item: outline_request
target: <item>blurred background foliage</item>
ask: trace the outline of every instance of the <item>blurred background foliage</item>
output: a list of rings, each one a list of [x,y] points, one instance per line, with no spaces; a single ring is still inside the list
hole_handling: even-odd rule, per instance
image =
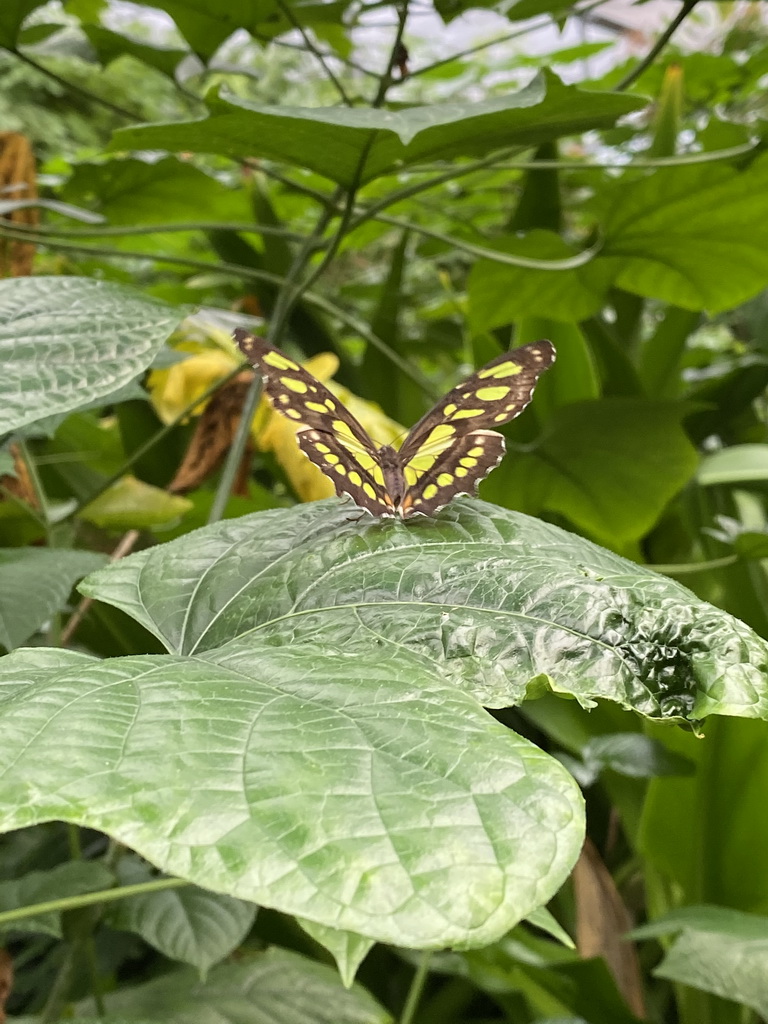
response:
[[[3,0],[0,23],[0,249],[4,274],[75,275],[135,286],[148,296],[194,308],[136,392],[109,405],[75,412],[24,442],[63,536],[108,552],[127,529],[141,545],[183,534],[213,518],[318,498],[326,485],[297,462],[290,430],[279,432],[262,406],[241,460],[220,475],[250,380],[228,338],[233,325],[274,330],[272,338],[336,383],[380,442],[416,421],[440,393],[503,349],[546,335],[559,351],[527,414],[506,429],[509,455],[480,491],[485,499],[550,520],[672,576],[768,637],[768,434],[768,164],[764,149],[768,55],[764,6],[758,3],[626,5],[535,0],[501,3],[413,0],[407,7],[363,0],[320,2],[159,0],[152,6],[103,0]],[[753,915],[768,915],[768,732],[763,722],[710,721],[704,740],[601,706],[588,713],[571,702],[545,698],[504,714],[508,723],[563,759],[586,786],[591,840],[573,880],[551,909],[578,940],[580,956],[522,926],[490,950],[436,959],[416,1021],[633,1021],[739,1024],[768,1016],[768,954]],[[526,89],[545,120],[527,133],[493,112],[480,150],[455,137],[348,182],[333,162],[354,137],[354,116],[375,106],[403,115],[415,138],[440,104],[449,104],[452,124],[493,100],[499,112],[518,89]],[[35,544],[46,537],[25,458],[6,452],[0,546]],[[119,983],[152,977],[162,956],[185,958],[152,942],[150,924],[137,918],[112,934],[105,967]],[[22,959],[9,1009],[39,1013],[42,980],[56,975],[58,947],[51,936],[11,937]],[[78,644],[103,655],[153,651],[155,642],[119,612],[99,606],[79,624]],[[359,978],[389,1011],[399,1007],[413,970],[406,956],[377,948]],[[5,870],[56,864],[55,827],[4,838]],[[319,954],[293,925],[264,913],[252,939]],[[289,122],[263,108],[318,108],[316,121]],[[619,940],[632,923],[643,924],[636,946]],[[388,59],[397,24],[404,24],[402,43]]]

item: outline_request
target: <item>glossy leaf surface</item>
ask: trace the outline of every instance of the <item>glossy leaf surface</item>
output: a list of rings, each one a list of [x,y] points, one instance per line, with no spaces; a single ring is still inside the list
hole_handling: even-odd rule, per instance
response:
[[[114,283],[74,277],[29,277],[0,281],[0,360],[4,366],[0,382],[0,433],[6,433],[43,418],[81,408],[89,402],[110,395],[127,384],[149,365],[167,337],[183,316],[183,311]]]
[[[190,655],[214,651],[234,639],[310,654],[331,644],[352,657],[370,658],[415,654],[448,681],[488,706],[505,707],[551,688],[587,703],[599,697],[613,700],[653,717],[683,714],[696,718],[717,712],[760,718],[768,713],[768,645],[738,620],[697,599],[683,586],[554,526],[471,499],[456,500],[436,518],[409,522],[361,520],[357,508],[334,499],[222,523],[98,571],[81,584],[83,592],[121,608],[148,628],[171,651]]]
[[[20,650],[0,661],[0,715],[5,739],[0,756],[0,814],[6,830],[57,818],[99,829],[126,844],[161,869],[211,889],[378,940],[416,948],[485,945],[550,898],[563,881],[580,848],[583,832],[582,802],[574,781],[554,759],[491,719],[476,702],[443,680],[429,658],[390,646],[360,654],[329,644],[277,646],[267,638],[247,637],[197,655],[139,656],[98,661],[81,655],[37,649]]]

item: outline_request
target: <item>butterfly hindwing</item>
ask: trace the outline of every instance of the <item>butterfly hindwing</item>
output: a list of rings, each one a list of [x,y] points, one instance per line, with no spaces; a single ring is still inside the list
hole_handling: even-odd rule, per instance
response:
[[[417,455],[405,467],[406,481],[409,475],[409,467],[431,458],[432,465],[420,472],[414,485],[410,487],[405,503],[415,512],[431,516],[450,502],[454,496],[461,493],[472,494],[480,481],[501,461],[505,451],[505,440],[503,436],[491,430],[477,430],[462,435],[452,440],[442,453],[434,457]]]
[[[299,445],[306,456],[332,480],[337,496],[347,494],[361,507],[377,516],[392,514],[392,509],[384,502],[382,486],[378,482],[382,475],[377,462],[369,469],[364,468],[363,462],[367,462],[364,456],[354,457],[335,435],[327,431],[307,428],[299,430],[297,437]]]

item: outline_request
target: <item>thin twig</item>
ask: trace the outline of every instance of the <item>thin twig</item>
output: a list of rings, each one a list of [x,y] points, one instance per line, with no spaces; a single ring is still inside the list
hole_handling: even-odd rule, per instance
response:
[[[29,225],[14,222],[13,229],[24,232],[29,231],[44,235],[78,238],[101,237],[126,237],[146,235],[198,231],[208,231],[227,230],[245,233],[272,235],[296,242],[303,242],[307,235],[254,222],[231,223],[225,222],[183,222],[179,223],[124,226],[96,226],[89,228],[70,228],[47,224]],[[28,206],[36,206],[36,202],[29,202]]]
[[[123,108],[78,85],[68,81],[14,47],[13,49],[7,50],[20,60],[57,83],[69,91],[78,94],[90,102],[97,104],[124,118],[133,121],[140,121],[144,118],[138,113]]]
[[[386,98],[387,92],[393,83],[392,72],[398,61],[398,56],[402,46],[402,41],[408,14],[408,0],[401,0],[398,11],[398,17],[397,28],[385,71],[380,79],[377,92],[371,104],[374,109],[382,106]]]
[[[651,48],[646,56],[615,87],[615,91],[622,91],[626,89],[636,81],[654,61],[667,44],[676,30],[695,7],[699,0],[684,0],[680,10]]]
[[[272,45],[305,53],[304,47],[288,41],[277,38],[264,35],[257,32],[250,32],[254,39],[267,45]],[[378,79],[379,75],[350,58],[337,54],[333,54],[323,53],[325,57],[332,56],[346,66],[355,70],[369,77]],[[238,68],[238,73],[246,73],[246,72]]]
[[[277,0],[277,5],[286,18],[301,35],[307,49],[316,59],[320,64],[329,80],[331,81],[345,105],[352,106],[352,102],[344,87],[327,62],[325,54],[316,47],[311,38],[291,9],[290,4],[281,0]]]
[[[92,604],[94,599],[85,596],[80,602],[68,621],[66,626],[62,631],[59,643],[60,647],[66,647]],[[118,544],[110,555],[110,562],[118,561],[126,555],[130,553],[139,538],[140,534],[138,530],[132,529],[125,533]]]

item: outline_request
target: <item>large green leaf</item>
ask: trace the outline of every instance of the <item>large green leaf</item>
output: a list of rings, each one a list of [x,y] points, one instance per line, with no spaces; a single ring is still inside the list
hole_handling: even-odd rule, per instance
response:
[[[660,299],[691,310],[723,311],[753,296],[768,284],[768,158],[762,156],[743,172],[724,165],[703,164],[659,169],[633,183],[622,182],[616,188],[604,222],[605,247],[601,256],[612,264],[618,286],[635,294]]]
[[[578,322],[600,311],[614,274],[606,261],[595,259],[575,269],[552,271],[510,266],[482,258],[476,262],[469,276],[468,287],[470,324],[475,331],[489,330],[529,316],[545,317],[566,322]],[[572,257],[578,252],[553,232],[537,229],[522,237],[513,237],[494,243],[502,252],[544,260],[560,260]]]
[[[617,545],[639,540],[654,526],[669,501],[684,487],[696,470],[698,458],[681,425],[686,408],[678,403],[616,398],[574,403],[555,409],[542,440],[525,450],[512,452],[485,484],[483,495],[535,515],[545,510],[562,514],[591,536]]]
[[[114,393],[147,367],[184,312],[118,284],[75,277],[27,277],[0,281],[0,360],[3,370],[0,380],[0,435],[49,416],[69,412]]]
[[[574,780],[555,760],[493,720],[476,702],[444,680],[428,656],[391,645],[372,645],[367,653],[326,643],[283,645],[254,633],[203,653],[99,659],[36,648],[13,653],[0,661],[0,720],[4,737],[0,755],[0,818],[6,831],[47,820],[65,820],[106,832],[163,870],[211,889],[381,941],[418,948],[485,946],[550,898],[567,876],[584,838],[582,801]],[[214,597],[214,578],[204,588]]]
[[[191,970],[173,972],[142,985],[109,993],[109,1020],[164,1024],[390,1024],[391,1016],[360,986],[345,990],[334,969],[281,949],[274,948],[252,956],[243,962],[224,965],[213,969],[205,983]],[[93,1000],[85,1000],[77,1024],[93,1018],[84,1016],[93,1012]]]
[[[89,572],[104,564],[107,557],[97,552],[30,547],[0,549],[0,645],[9,650],[25,642],[55,613],[61,609],[75,583]]]
[[[231,189],[194,166],[172,157],[161,160],[152,162],[135,159],[117,160],[95,163],[88,162],[77,165],[61,193],[73,202],[81,204],[96,202],[98,210],[105,215],[111,224],[122,225],[169,223],[176,221],[228,221],[246,222],[252,219],[245,191]],[[139,236],[141,245],[146,248],[147,236]]]
[[[36,7],[43,6],[46,0],[4,0],[0,7],[0,47],[9,48],[15,47],[20,29],[25,19]]]
[[[350,505],[335,500],[267,512],[224,523],[130,557],[91,575],[79,589],[124,610],[157,636],[170,651],[190,655],[215,651],[235,638],[308,655],[332,643],[349,658],[369,659],[417,655],[444,679],[489,706],[510,706],[550,688],[588,703],[597,697],[613,700],[653,717],[684,713],[696,718],[717,712],[757,718],[768,713],[767,645],[741,622],[695,598],[685,587],[554,526],[473,499],[457,499],[435,519],[410,522],[359,520]]]
[[[237,159],[248,156],[273,159],[313,170],[345,186],[366,182],[397,169],[432,160],[485,155],[499,149],[530,144],[613,124],[617,118],[643,105],[641,101],[627,96],[584,92],[572,86],[564,86],[553,74],[542,74],[520,92],[480,102],[413,107],[394,111],[359,107],[302,108],[258,106],[233,97],[214,101],[208,118],[181,124],[160,124],[120,130],[115,134],[112,149],[154,149],[216,153]]]

